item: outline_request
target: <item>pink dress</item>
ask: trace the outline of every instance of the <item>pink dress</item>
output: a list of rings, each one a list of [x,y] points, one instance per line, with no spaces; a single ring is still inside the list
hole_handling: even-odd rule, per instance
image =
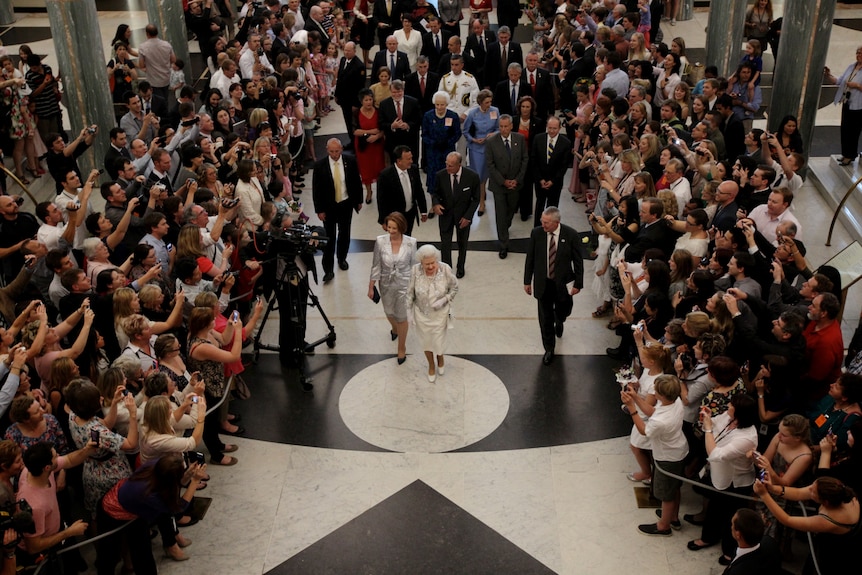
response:
[[[311,59],[311,66],[317,82],[317,95],[319,99],[325,98],[330,94],[326,83],[326,73],[325,66],[327,57],[321,53],[316,53]]]

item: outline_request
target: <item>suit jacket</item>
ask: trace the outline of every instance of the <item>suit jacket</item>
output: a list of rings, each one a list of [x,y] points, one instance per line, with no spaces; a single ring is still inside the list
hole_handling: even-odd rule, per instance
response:
[[[414,151],[419,151],[419,133],[421,126],[422,114],[418,100],[406,94],[402,100],[402,120],[411,128],[407,131],[403,130],[393,131],[391,125],[397,118],[397,109],[393,98],[387,98],[380,103],[379,110],[379,124],[385,134],[385,148],[391,152],[398,145],[407,145]]]
[[[535,91],[531,86],[529,82],[529,71],[525,68],[522,74],[522,82],[528,86],[529,92],[536,101],[536,113],[539,117],[546,118],[555,111],[553,84],[548,71],[541,68],[535,69]]]
[[[412,206],[406,206],[405,196],[396,166],[390,165],[381,172],[378,181],[378,195],[377,199],[378,209],[378,223],[383,224],[385,218],[394,211],[406,215],[411,210],[416,209],[417,211],[414,215],[418,221],[418,216],[428,212],[424,189],[421,182],[421,176],[417,166],[411,166],[408,170],[413,196]]]
[[[404,51],[396,50],[396,63],[395,70],[390,70],[390,81],[395,79],[404,80],[410,75],[410,68],[407,55]],[[374,58],[372,66],[372,78],[376,83],[379,69],[384,66],[390,67],[390,59],[388,50],[384,49],[377,52]]]
[[[542,179],[549,179],[553,181],[553,188],[562,189],[563,179],[567,170],[571,165],[571,154],[572,142],[560,132],[553,152],[549,161],[547,156],[548,140],[547,132],[536,136],[531,149],[531,165],[533,172],[533,177],[536,184]]]
[[[574,288],[583,289],[583,261],[578,234],[576,230],[561,223],[559,229],[559,237],[555,259],[555,276],[557,292],[557,299],[572,298],[566,286],[570,282],[574,282]],[[548,246],[547,234],[542,227],[537,227],[532,230],[526,255],[524,277],[524,285],[533,284],[533,296],[537,299],[541,299],[547,286],[547,268]]]
[[[434,108],[432,100],[433,95],[438,89],[441,77],[436,73],[429,70],[426,76],[426,87],[424,96],[421,94],[419,76],[417,72],[413,72],[407,79],[405,83],[405,94],[415,98],[419,103],[422,114]]]
[[[429,61],[430,69],[436,70],[442,58],[449,53],[448,46],[448,41],[452,36],[451,32],[441,29],[439,33],[441,38],[440,52],[438,52],[433,42],[432,36],[430,32],[422,34],[422,46],[420,54],[428,57]]]
[[[346,63],[346,58],[342,57],[339,63],[338,81],[336,83],[334,93],[337,102],[340,106],[347,105],[354,107],[358,107],[358,95],[359,91],[365,88],[366,78],[366,68],[360,57],[354,57],[347,66]]]
[[[168,104],[164,97],[157,94],[152,94],[149,104],[149,109],[157,116],[161,118],[168,116]],[[147,104],[142,101],[143,108],[146,113],[147,108]]]
[[[510,81],[506,79],[498,82],[493,91],[492,105],[498,108],[500,114],[508,114],[517,117],[518,113],[512,108],[511,101]],[[530,88],[523,77],[522,77],[519,83],[517,100],[524,96],[531,95]],[[540,115],[538,117],[545,117]]]
[[[118,171],[115,165],[116,160],[121,157],[126,157],[131,158],[131,156],[126,156],[112,146],[110,144],[104,158],[104,163],[105,171],[107,172],[111,179],[116,179],[118,175]]]
[[[452,52],[447,51],[440,59],[436,69],[438,73],[441,77],[451,72],[451,62]],[[477,67],[476,61],[467,55],[462,51],[462,55],[464,62],[464,70],[475,75]]]
[[[514,131],[510,134],[511,152],[507,151],[502,137],[499,132],[487,139],[485,149],[485,159],[490,181],[488,186],[491,192],[509,192],[510,190],[504,186],[504,181],[514,179],[518,181],[519,185],[514,191],[518,190],[522,187],[529,161],[529,155],[527,143],[523,135]]]
[[[290,50],[289,43],[290,45],[290,37],[285,41],[278,37],[273,40],[271,62],[274,63],[280,53],[288,53]]]
[[[781,572],[781,556],[776,542],[768,536],[764,536],[758,549],[752,552],[746,554],[733,561],[726,569],[723,575],[776,575]]]
[[[732,162],[740,155],[746,154],[746,150],[744,142],[745,130],[742,120],[738,114],[734,113],[722,123],[721,130],[724,140],[727,158]]]
[[[328,215],[334,213],[337,204],[335,200],[335,188],[329,164],[329,156],[327,155],[315,162],[312,183],[314,207],[316,213],[323,213]],[[343,161],[344,175],[346,186],[344,193],[353,208],[355,210],[362,206],[363,198],[363,188],[356,159],[350,155],[342,153],[341,157]]]
[[[501,60],[501,47],[499,41],[488,45],[484,69],[485,78],[484,87],[496,86],[498,82],[507,79],[507,72],[506,67],[513,62],[517,62],[523,66],[523,56],[521,46],[511,41],[507,45],[507,66],[503,68]]]
[[[452,218],[455,225],[462,218],[471,220],[479,204],[480,181],[477,172],[462,166],[459,182],[459,190],[452,191],[452,178],[445,169],[437,172],[436,176],[435,187],[431,194],[433,206],[442,205],[444,212],[440,217],[441,221],[445,218]]]
[[[306,16],[304,29],[307,31],[314,31],[319,33],[322,53],[325,54],[331,39],[329,35],[326,32],[324,28],[309,16]]]
[[[480,86],[484,86],[484,68],[487,52],[486,47],[497,41],[494,33],[489,30],[485,30],[483,34],[485,38],[485,44],[483,45],[475,34],[469,34],[464,44],[462,52],[465,56],[471,57],[476,63],[477,70],[474,74]]]
[[[387,16],[386,8],[386,4],[385,0],[375,1],[372,14],[375,22],[380,23],[389,24],[389,28],[381,29],[377,31],[385,30],[386,36],[393,34],[395,30],[400,28],[400,20],[402,11],[401,4],[398,0],[392,0],[391,14]]]
[[[631,263],[640,262],[643,258],[644,253],[647,249],[654,248],[661,249],[668,258],[670,253],[672,255],[677,236],[664,222],[664,220],[659,220],[647,226],[642,225],[636,237],[631,243],[625,253],[625,260]]]

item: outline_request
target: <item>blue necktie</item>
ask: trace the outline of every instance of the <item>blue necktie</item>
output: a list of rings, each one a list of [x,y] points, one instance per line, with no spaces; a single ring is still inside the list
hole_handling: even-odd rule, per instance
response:
[[[511,108],[513,112],[515,111],[517,102],[516,92],[514,84],[512,85],[511,94]]]

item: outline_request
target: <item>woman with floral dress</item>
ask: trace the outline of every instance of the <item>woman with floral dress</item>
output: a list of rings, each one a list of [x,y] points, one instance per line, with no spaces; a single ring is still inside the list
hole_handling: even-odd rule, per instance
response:
[[[34,138],[36,131],[36,123],[28,108],[28,99],[25,94],[29,89],[21,73],[17,70],[9,57],[3,56],[0,60],[0,86],[4,86],[0,92],[10,115],[9,137],[14,141],[13,155],[15,176],[26,185],[30,183],[24,175],[22,161],[26,152],[27,165],[26,170],[32,175],[37,178],[44,174],[45,170],[40,167],[36,153]]]

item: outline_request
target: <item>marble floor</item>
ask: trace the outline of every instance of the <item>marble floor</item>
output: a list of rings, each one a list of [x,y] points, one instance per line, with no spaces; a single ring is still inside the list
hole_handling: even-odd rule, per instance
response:
[[[203,522],[182,531],[195,542],[187,551],[192,560],[180,564],[160,558],[159,571],[165,575],[293,573],[496,573],[589,575],[628,572],[634,563],[641,575],[721,574],[717,550],[688,552],[684,542],[700,537],[699,529],[687,524],[669,539],[640,536],[636,525],[655,521],[652,508],[638,508],[633,484],[625,476],[635,465],[628,446],[629,418],[621,414],[612,367],[603,350],[618,339],[590,314],[599,303],[588,289],[578,295],[552,367],[543,367],[535,301],[522,292],[523,249],[515,248],[506,260],[498,259],[494,246],[494,201],[489,196],[487,213],[471,223],[471,249],[455,305],[456,324],[450,335],[446,374],[431,386],[424,377],[425,360],[412,333],[408,339],[408,362],[398,367],[382,310],[366,298],[372,240],[380,233],[374,205],[367,206],[354,218],[349,271],[338,271],[330,284],[313,286],[338,334],[335,348],[320,346],[308,362],[314,393],[301,393],[294,373],[282,370],[273,354],[265,354],[245,374],[253,397],[232,407],[242,415],[247,437],[237,438],[239,465],[230,468],[210,467],[211,481],[202,496],[214,498]],[[840,225],[831,247],[823,246],[830,212],[815,188],[807,183],[793,204],[803,224],[809,260],[817,266],[852,241]],[[860,38],[859,31],[835,26],[827,62],[834,69],[842,69]],[[696,10],[694,19],[667,30],[665,35],[683,35],[693,47],[702,47],[707,14]],[[143,28],[145,12],[99,14],[106,42],[121,21]],[[862,299],[857,285],[850,290],[842,326],[847,338],[857,325]],[[562,199],[563,221],[581,231],[588,228],[582,205]],[[340,113],[325,118],[318,137],[346,135]],[[414,230],[421,243],[439,239],[435,221]],[[326,335],[324,322],[313,313],[309,318],[309,341]],[[681,504],[685,513],[699,509],[700,500],[686,487]],[[818,125],[837,125],[837,111],[828,107],[818,112]],[[46,26],[44,15],[20,15],[19,26]],[[532,226],[515,219],[512,237],[526,239]],[[264,328],[263,341],[277,341],[277,315]],[[52,196],[44,177],[32,190],[39,200]],[[49,39],[33,47],[53,64]],[[307,214],[314,214],[309,190],[302,196]],[[862,10],[842,10],[842,18],[858,18]]]

